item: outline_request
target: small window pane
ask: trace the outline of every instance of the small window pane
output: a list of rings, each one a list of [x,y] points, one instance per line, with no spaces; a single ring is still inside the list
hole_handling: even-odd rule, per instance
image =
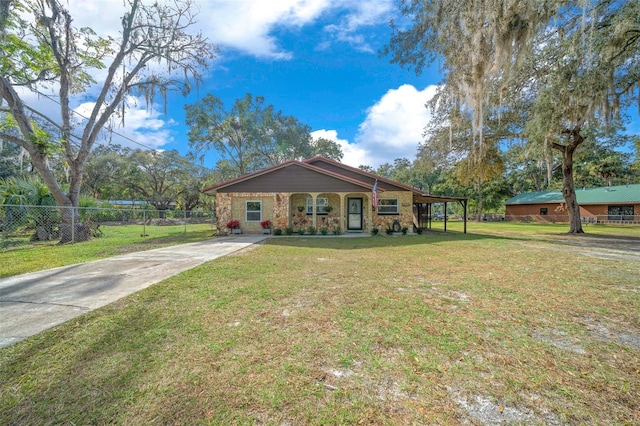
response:
[[[392,198],[394,199],[388,198],[390,199],[379,199],[378,208],[378,214],[398,214],[399,211],[398,206],[398,198]]]
[[[327,208],[329,204],[328,199],[329,198],[323,197],[316,199],[316,212],[320,214],[324,214],[328,213]],[[311,197],[306,198],[306,214],[312,214],[313,210],[313,201]]]
[[[252,222],[261,221],[261,201],[246,201],[246,222]]]

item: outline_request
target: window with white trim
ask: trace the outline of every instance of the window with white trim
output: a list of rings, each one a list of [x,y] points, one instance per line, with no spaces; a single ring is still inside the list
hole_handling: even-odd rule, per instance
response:
[[[399,214],[399,200],[396,198],[382,198],[378,200],[378,206],[377,211],[379,215],[384,215],[386,214],[391,215],[395,215]]]
[[[321,215],[329,213],[329,203],[328,198],[324,197],[317,197],[316,200],[316,213]],[[306,213],[310,215],[313,213],[313,200],[310,196],[306,200]]]
[[[245,207],[246,215],[246,222],[260,222],[262,219],[261,212],[262,202],[258,200],[252,200],[250,201],[246,201],[246,209]]]
[[[617,206],[608,206],[608,220],[613,221],[634,221],[634,205],[619,205]]]

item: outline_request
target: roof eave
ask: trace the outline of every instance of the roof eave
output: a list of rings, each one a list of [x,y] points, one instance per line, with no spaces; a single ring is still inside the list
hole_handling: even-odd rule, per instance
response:
[[[355,167],[349,166],[334,160],[328,158],[323,156],[318,155],[311,158],[303,161],[303,162],[308,163],[319,160],[323,161],[327,163],[335,165],[344,169],[352,171],[360,174],[392,185],[397,186],[412,192],[419,194],[424,192],[424,190],[418,189],[384,177]]]
[[[229,186],[235,184],[249,180],[260,176],[295,164],[307,169],[360,186],[369,190],[373,190],[373,185],[365,182],[332,172],[322,168],[315,166],[304,161],[290,160],[289,161],[238,177],[201,190],[201,192],[210,195],[215,194],[218,190]],[[379,189],[383,192],[385,190]]]

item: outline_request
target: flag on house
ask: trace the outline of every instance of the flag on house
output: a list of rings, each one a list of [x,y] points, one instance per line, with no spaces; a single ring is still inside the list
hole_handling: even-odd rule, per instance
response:
[[[378,183],[377,179],[376,178],[373,188],[373,198],[372,196],[373,204],[373,209],[375,210],[377,209],[378,201],[377,189]]]

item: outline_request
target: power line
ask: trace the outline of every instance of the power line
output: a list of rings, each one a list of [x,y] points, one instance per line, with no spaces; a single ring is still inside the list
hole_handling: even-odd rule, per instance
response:
[[[157,149],[148,146],[133,139],[114,130],[110,128],[104,128],[104,126],[101,130],[111,133],[112,135],[116,135],[122,138],[135,144],[143,147],[149,150],[157,151]],[[61,106],[62,106],[60,102],[51,96],[46,94],[39,91],[35,91],[40,95]],[[70,108],[70,112],[84,119],[88,120],[89,118],[78,112]],[[80,137],[72,134],[70,135],[81,141],[83,139]]]

